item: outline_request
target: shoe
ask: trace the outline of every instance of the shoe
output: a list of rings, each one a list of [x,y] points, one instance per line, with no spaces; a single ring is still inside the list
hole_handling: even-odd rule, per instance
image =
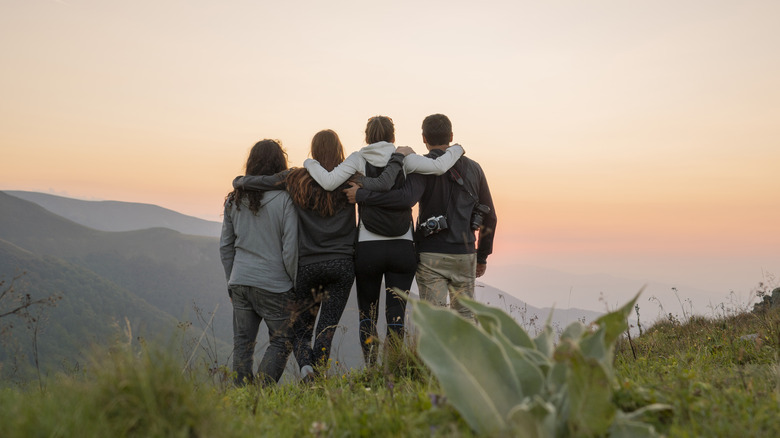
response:
[[[305,384],[312,384],[316,378],[316,374],[313,369],[311,365],[306,365],[301,368],[301,373],[302,377],[301,381]]]

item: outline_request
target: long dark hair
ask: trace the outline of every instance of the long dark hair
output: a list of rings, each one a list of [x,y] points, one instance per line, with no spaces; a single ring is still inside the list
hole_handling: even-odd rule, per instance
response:
[[[287,154],[278,140],[265,139],[256,143],[250,151],[246,164],[245,175],[272,175],[287,169]],[[237,210],[240,210],[240,206],[244,198],[248,198],[249,208],[253,213],[257,213],[261,205],[261,201],[265,191],[251,191],[238,188],[230,192],[226,197],[226,204],[229,206],[235,203]]]
[[[327,191],[314,181],[306,169],[298,168],[290,171],[286,178],[287,190],[295,204],[302,208],[308,209],[316,212],[321,216],[327,217],[332,216],[347,205],[347,197],[339,190]],[[336,132],[328,129],[319,132],[313,137],[311,145],[311,155],[329,172],[344,160],[343,146]]]

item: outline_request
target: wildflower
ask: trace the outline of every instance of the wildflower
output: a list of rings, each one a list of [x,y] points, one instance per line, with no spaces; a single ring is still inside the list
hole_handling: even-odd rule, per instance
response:
[[[326,423],[316,421],[311,424],[309,431],[312,435],[319,436],[328,430],[328,427]]]

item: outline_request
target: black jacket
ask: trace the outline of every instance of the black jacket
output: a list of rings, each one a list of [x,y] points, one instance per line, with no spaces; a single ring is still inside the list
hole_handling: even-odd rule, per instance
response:
[[[378,193],[363,189],[357,190],[356,201],[365,205],[378,206],[389,208],[409,208],[419,201],[418,225],[415,230],[416,251],[452,254],[462,254],[477,253],[477,263],[486,264],[487,257],[492,253],[497,217],[486,178],[479,164],[463,155],[451,170],[441,176],[413,174],[408,175],[403,188],[385,193]],[[471,192],[479,202],[490,207],[490,213],[484,215],[483,228],[479,235],[479,243],[475,246],[476,238],[475,233],[471,228],[471,216],[477,201],[470,196],[464,188]],[[419,222],[438,215],[443,215],[447,217],[448,228],[437,233],[426,236],[419,230]],[[435,149],[425,156],[436,158],[445,152],[441,150]],[[464,183],[463,187],[456,183],[453,170],[462,177]]]

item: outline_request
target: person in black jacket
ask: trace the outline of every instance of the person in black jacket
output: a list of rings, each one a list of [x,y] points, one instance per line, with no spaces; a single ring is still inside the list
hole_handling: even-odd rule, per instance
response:
[[[474,297],[475,278],[483,275],[486,271],[487,257],[491,254],[497,221],[497,217],[485,174],[478,163],[463,155],[448,172],[441,176],[409,174],[402,188],[385,193],[376,193],[353,185],[344,190],[350,201],[367,206],[375,206],[387,208],[408,208],[419,202],[418,219],[414,238],[419,259],[416,275],[421,299],[446,307],[448,297],[453,308],[468,318],[473,318],[472,313],[458,303],[459,296]],[[422,137],[432,159],[441,156],[453,140],[451,121],[443,114],[434,114],[425,118],[422,124]]]

